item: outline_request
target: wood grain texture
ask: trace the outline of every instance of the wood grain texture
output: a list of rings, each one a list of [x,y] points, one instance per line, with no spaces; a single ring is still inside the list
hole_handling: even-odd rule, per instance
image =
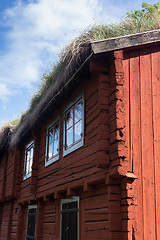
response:
[[[127,82],[126,86],[129,91],[129,105],[127,101],[126,107],[128,106],[128,121],[127,125],[129,137],[127,141],[129,148],[129,161],[128,170],[134,173],[139,178],[132,183],[132,187],[127,189],[127,184],[126,187],[126,197],[131,197],[133,200],[132,204],[128,202],[126,206],[128,206],[128,214],[130,211],[130,219],[137,219],[135,220],[129,221],[131,226],[127,225],[132,233],[134,228],[134,235],[135,239],[141,239],[145,240],[150,239],[158,240],[160,235],[159,224],[160,215],[158,210],[159,208],[159,180],[158,182],[159,174],[159,148],[160,150],[159,141],[160,135],[159,118],[160,114],[159,105],[160,100],[159,96],[160,86],[159,81],[160,71],[159,66],[160,60],[159,46],[155,46],[146,48],[138,50],[133,50],[124,52],[124,63],[125,78]]]
[[[87,79],[83,79],[73,92],[68,95],[68,100],[58,109],[40,126],[33,130],[32,136],[35,140],[35,151],[32,177],[23,181],[24,151],[26,142],[14,151],[10,151],[0,161],[0,212],[0,240],[12,239],[17,240],[25,239],[27,222],[28,205],[38,204],[37,223],[37,240],[60,239],[60,223],[61,199],[76,196],[80,196],[80,240],[98,239],[119,240],[160,240],[160,190],[159,175],[160,163],[159,159],[160,151],[160,76],[160,46],[149,46],[144,48],[120,51],[116,51],[110,55],[110,62],[102,62],[107,59],[99,55],[101,65],[97,67],[98,56],[91,66],[91,75]],[[63,157],[63,128],[64,110],[83,89],[85,93],[85,117],[84,146]],[[47,126],[59,115],[61,120],[60,145],[60,159],[45,168],[46,135]]]
[[[143,219],[144,223],[144,240],[151,239],[156,239],[155,226],[155,203],[154,180],[154,166],[153,143],[153,136],[152,113],[152,103],[151,80],[151,68],[150,53],[150,49],[149,48],[145,49],[140,49],[140,66],[141,72],[140,70],[141,86],[141,126],[142,148],[142,165],[143,187],[143,201],[144,215]]]
[[[94,42],[91,44],[93,51],[95,54],[100,53],[116,50],[118,50],[130,47],[138,46],[144,44],[159,42],[160,40],[160,30],[158,29],[159,30],[155,30],[142,33],[133,34],[119,37],[113,38],[108,39],[96,42]]]
[[[159,179],[160,163],[159,159],[160,151],[160,128],[159,124],[160,118],[160,109],[159,107],[160,99],[160,56],[159,51],[160,53],[160,47],[158,46],[156,47],[152,47],[151,49],[151,53],[152,73],[152,85],[153,111],[153,117],[152,115],[153,121],[153,136],[154,156],[154,160],[155,176],[155,180],[154,178],[155,184],[155,207],[156,227],[156,234],[157,240],[160,238],[160,205],[159,201],[160,195],[159,187],[160,187]]]

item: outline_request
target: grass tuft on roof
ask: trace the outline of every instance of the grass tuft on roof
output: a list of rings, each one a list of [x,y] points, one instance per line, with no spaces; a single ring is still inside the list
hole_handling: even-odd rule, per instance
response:
[[[21,116],[21,117],[16,119],[9,122],[4,122],[2,125],[1,132],[5,131],[6,128],[10,128],[12,132],[13,131],[16,129],[20,122],[22,115]]]

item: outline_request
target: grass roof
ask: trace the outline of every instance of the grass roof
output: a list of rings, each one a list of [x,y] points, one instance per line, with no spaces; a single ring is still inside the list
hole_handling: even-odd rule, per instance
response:
[[[79,62],[83,52],[88,50],[91,42],[111,38],[131,34],[143,32],[151,30],[160,29],[160,2],[152,5],[145,3],[142,4],[142,10],[135,10],[128,13],[124,19],[118,23],[106,24],[95,25],[88,29],[82,32],[80,36],[74,40],[71,44],[62,50],[61,55],[57,63],[49,73],[43,75],[39,90],[35,93],[30,102],[30,106],[28,110],[24,113],[23,113],[19,119],[10,122],[6,125],[16,130],[24,121],[26,116],[34,109],[41,100],[49,88],[54,82],[58,81],[58,77],[60,73],[67,69],[69,69],[73,62]]]

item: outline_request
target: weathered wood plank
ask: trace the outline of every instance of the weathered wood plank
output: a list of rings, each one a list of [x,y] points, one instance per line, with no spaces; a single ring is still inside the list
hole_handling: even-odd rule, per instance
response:
[[[142,190],[142,174],[141,143],[141,104],[140,85],[141,85],[139,76],[140,72],[139,50],[135,50],[130,52],[130,166],[129,171],[134,172],[138,177],[138,183],[137,180],[133,186],[135,195],[135,205],[137,201],[138,206],[134,209],[136,210],[132,210],[132,219],[136,218],[136,219],[138,223],[138,233],[137,230],[137,226],[134,224],[133,226],[135,230],[135,235],[139,237],[141,239],[143,239],[143,231],[140,229],[143,229],[143,219],[142,215],[143,209],[142,203],[143,199]]]
[[[156,47],[152,47],[151,50],[152,71],[152,86],[153,106],[153,118],[154,142],[154,155],[155,165],[154,163],[155,171],[155,197],[156,197],[155,201],[156,207],[155,205],[156,223],[156,227],[157,239],[160,239],[160,200],[159,202],[160,196],[160,183],[159,179],[160,173],[160,163],[159,159],[160,153],[160,105],[159,107],[160,99],[160,51],[160,47],[158,46]]]
[[[112,38],[96,42],[94,42],[91,44],[94,54],[96,54],[110,51],[122,49],[135,46],[139,46],[139,45],[152,43],[159,42],[160,40],[160,29],[156,30],[140,33],[122,36],[120,37]]]
[[[142,147],[142,164],[143,186],[143,211],[144,233],[144,240],[152,239],[154,240],[156,239],[155,232],[155,202],[154,179],[154,168],[153,147],[153,143],[152,108],[152,103],[151,80],[151,69],[150,52],[150,48],[140,49],[140,66],[141,72],[140,70],[141,86],[141,125]]]

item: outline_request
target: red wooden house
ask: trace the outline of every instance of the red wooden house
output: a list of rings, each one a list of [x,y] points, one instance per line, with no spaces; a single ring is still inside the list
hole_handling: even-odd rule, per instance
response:
[[[79,60],[74,62],[71,67],[67,67],[61,73],[35,108],[25,118],[23,123],[13,133],[9,127],[1,132],[0,143],[0,240],[28,240],[32,239],[41,240],[90,240],[94,239],[109,240],[160,240],[160,183],[159,179],[160,169],[160,40],[160,30],[153,31],[96,42],[86,47]]]

